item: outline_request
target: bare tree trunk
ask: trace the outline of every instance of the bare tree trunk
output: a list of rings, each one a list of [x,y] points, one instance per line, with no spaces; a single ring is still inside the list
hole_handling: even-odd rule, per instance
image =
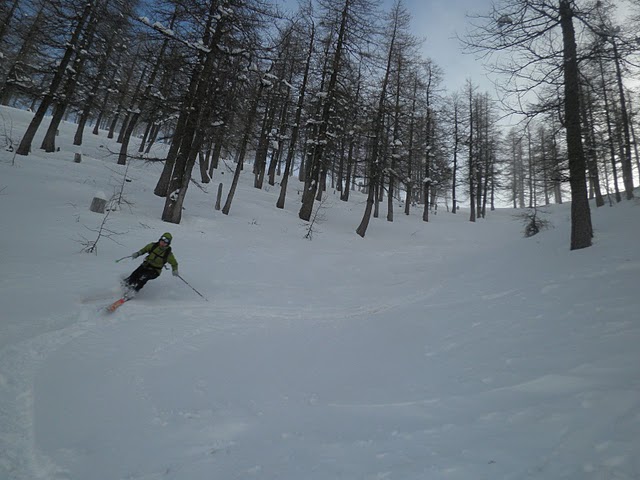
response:
[[[193,69],[187,91],[184,97],[172,140],[164,167],[154,190],[155,195],[161,197],[167,197],[170,191],[174,169],[183,167],[187,164],[183,163],[177,166],[176,163],[182,144],[186,146],[185,141],[192,142],[186,138],[193,139],[193,134],[188,127],[193,121],[192,115],[199,113],[198,109],[202,107],[201,103],[205,101],[204,97],[204,93],[198,93],[199,89],[203,88],[201,82],[206,66],[207,62],[213,62],[212,53],[206,54],[202,52],[198,59],[198,65]],[[209,33],[212,19],[212,15],[209,15],[206,31]],[[188,149],[193,145],[190,142]]]
[[[326,145],[329,140],[327,134],[332,111],[338,80],[338,75],[342,58],[344,46],[348,16],[351,6],[351,0],[345,0],[341,15],[341,21],[331,68],[331,73],[328,86],[326,91],[327,95],[323,108],[321,122],[313,151],[313,155],[309,160],[310,162],[309,169],[302,198],[302,204],[298,214],[300,219],[307,221],[311,218],[314,201],[317,191],[321,168],[323,162]]]
[[[181,115],[178,121],[174,134],[173,140],[171,145],[162,171],[154,190],[154,195],[165,198],[168,193],[169,185],[171,179],[171,175],[173,171],[181,140],[185,134],[186,115]]]
[[[196,97],[201,100],[199,110],[197,107],[188,117],[185,128],[185,132],[180,143],[169,185],[168,193],[165,200],[165,205],[161,220],[177,224],[181,222],[182,207],[192,175],[192,171],[204,140],[204,131],[201,123],[203,118],[207,118],[213,103],[213,99],[207,96],[208,82],[203,82]],[[211,71],[205,67],[206,79]]]
[[[604,200],[602,195],[598,170],[596,146],[594,130],[593,114],[591,97],[590,92],[585,99],[583,94],[581,105],[583,124],[588,131],[585,134],[585,146],[587,149],[587,162],[590,182],[593,186],[596,200],[596,207],[604,206]]]
[[[84,130],[94,104],[94,100],[107,71],[107,66],[111,58],[114,46],[114,42],[110,41],[99,65],[96,77],[94,80],[91,91],[85,103],[74,137],[73,145],[82,145]]]
[[[63,57],[60,62],[49,87],[26,131],[16,152],[19,155],[28,155],[31,149],[33,139],[47,111],[53,102],[55,94],[63,80],[68,66],[77,47],[82,33],[88,20],[94,5],[94,1],[88,1],[69,41]]]
[[[5,18],[0,23],[0,43],[2,43],[7,32],[9,27],[10,22],[18,5],[21,2],[18,0],[14,0],[14,1],[9,9]]]
[[[129,86],[133,77],[134,69],[132,68],[125,68],[126,75],[126,79],[120,90],[120,94],[117,101],[117,105],[116,110],[111,119],[110,125],[108,133],[107,138],[112,139],[114,136],[116,127],[120,116],[123,109],[124,111],[124,105]],[[134,59],[137,60],[137,54]]]
[[[413,175],[413,166],[415,155],[414,149],[415,149],[414,141],[415,131],[415,122],[417,110],[417,96],[418,86],[417,75],[413,78],[412,101],[409,125],[409,142],[408,147],[407,172],[406,193],[404,212],[407,217],[410,213],[411,203],[413,200],[413,186],[414,182]]]
[[[161,125],[158,120],[158,122],[153,122],[152,126],[149,139],[148,139],[145,150],[144,154],[149,154],[150,150],[154,144],[161,129]]]
[[[452,178],[452,213],[457,213],[458,209],[457,203],[456,188],[457,177],[458,163],[459,135],[458,131],[459,127],[458,114],[458,104],[455,100],[454,107],[454,146],[453,155]]]
[[[377,218],[378,212],[378,190],[381,186],[384,174],[379,165],[380,151],[380,145],[384,131],[385,115],[384,106],[390,79],[393,56],[396,46],[396,42],[400,27],[399,22],[400,22],[397,9],[393,22],[392,29],[387,52],[385,73],[378,99],[377,109],[373,126],[374,130],[373,135],[373,140],[371,152],[370,173],[370,187],[374,192],[370,191],[362,221],[356,230],[357,234],[364,238],[369,222],[369,217],[371,214],[371,207],[370,202],[374,202],[375,215]],[[375,198],[371,196],[375,194]]]
[[[25,36],[25,39],[18,52],[13,59],[12,63],[3,79],[2,88],[0,88],[0,104],[7,105],[11,98],[13,89],[12,82],[18,79],[18,69],[20,64],[24,63],[37,44],[38,38],[38,34],[44,14],[46,2],[41,2],[37,12],[33,19]],[[9,24],[9,16],[4,24],[4,28],[7,28]],[[18,4],[21,0],[15,0],[14,6]]]
[[[635,131],[633,117],[633,110],[630,95],[627,95],[629,98],[630,121],[629,123],[632,141],[632,146],[633,144],[634,149],[636,164],[636,168],[638,172],[638,175],[640,175],[640,156],[638,150],[638,143]]]
[[[471,84],[469,81],[469,161],[469,177],[470,201],[470,222],[476,222],[476,210],[475,187],[474,183],[476,174],[476,160],[475,156],[477,155],[474,148],[474,119],[473,96],[473,89]]]
[[[198,160],[200,172],[201,180],[203,184],[210,183],[210,178],[208,174],[208,160],[201,150],[198,154]]]
[[[616,43],[613,39],[614,58],[616,67],[616,75],[619,92],[620,102],[620,109],[622,124],[622,128],[624,135],[624,154],[621,159],[622,166],[623,180],[625,187],[626,198],[631,200],[634,196],[633,189],[634,189],[632,168],[629,124],[629,120],[626,103],[624,87],[622,81],[622,76],[619,57]]]
[[[215,141],[209,144],[208,151],[208,156],[210,156],[209,165],[209,170],[208,174],[210,178],[213,178],[213,170],[218,168],[221,153],[222,149],[222,139],[226,130],[227,129],[222,125]]]
[[[245,129],[238,156],[236,160],[236,167],[232,183],[222,210],[223,214],[228,215],[230,211],[231,206],[235,193],[241,172],[243,170],[244,160],[249,139],[252,130],[256,119],[259,102],[261,96],[265,85],[259,81],[259,86],[256,92],[250,112],[245,124]]]
[[[570,0],[560,0],[560,23],[563,35],[565,112],[566,129],[572,203],[571,208],[571,239],[570,246],[571,250],[585,248],[591,246],[593,233],[589,203],[587,198],[585,158],[582,143],[580,120],[579,87],[579,78],[577,58],[577,50],[573,20],[573,12]]]
[[[290,101],[290,94],[287,90],[286,96],[286,100],[284,101],[279,113],[279,124],[277,134],[277,146],[273,149],[268,171],[268,181],[269,185],[274,186],[275,184],[275,176],[281,174],[281,160],[283,148],[283,132],[285,131]],[[288,79],[290,84],[291,78]]]
[[[204,121],[210,117],[216,100],[216,82],[214,82],[214,71],[219,52],[218,46],[227,27],[228,17],[219,18],[214,31],[211,27],[213,19],[218,17],[216,3],[212,1],[207,21],[203,43],[209,48],[200,57],[201,65],[194,69],[185,107],[181,114],[184,119],[184,128],[183,133],[179,139],[179,145],[162,216],[162,220],[178,224],[181,220],[182,207],[190,181],[193,167],[204,142]]]
[[[370,188],[374,188],[374,201],[373,214],[374,218],[379,218],[379,212],[380,202],[383,196],[381,192],[383,187],[382,183],[384,178],[382,172],[379,173],[379,179],[376,175],[376,180]],[[371,168],[372,171],[379,171],[379,166],[374,166],[376,167]]]
[[[165,53],[169,43],[169,39],[165,38],[155,61],[152,72],[148,80],[145,88],[139,99],[136,99],[137,95],[134,96],[132,103],[137,102],[137,106],[130,114],[129,122],[127,123],[127,127],[123,137],[117,163],[120,165],[126,164],[128,146],[138,121],[150,97],[151,91],[154,86],[155,80],[161,65],[164,59]],[[178,13],[178,8],[176,7],[169,24],[169,29],[173,29]],[[145,76],[143,74],[141,79]]]
[[[147,121],[145,129],[138,149],[138,153],[143,153],[144,151],[153,126],[153,121],[150,117],[149,121]]]
[[[355,140],[352,136],[349,140],[349,146],[346,164],[346,175],[343,189],[340,196],[341,201],[348,201],[350,193],[351,185],[352,173],[354,166],[353,154],[355,146]]]
[[[360,236],[364,238],[368,227],[374,202],[374,192],[378,190],[372,186],[371,186],[368,193],[365,210],[362,220],[356,231]]]
[[[610,107],[608,99],[608,92],[605,79],[604,70],[602,62],[602,58],[599,58],[599,64],[601,76],[603,98],[605,107],[604,111],[607,125],[608,139],[610,158],[612,166],[615,195],[616,201],[619,202],[622,200],[618,183],[617,164],[616,166],[615,150],[613,134],[612,122],[610,114]]]
[[[427,83],[425,88],[427,93],[426,102],[426,137],[424,175],[421,183],[421,187],[423,191],[423,201],[424,205],[422,219],[425,223],[429,221],[430,195],[429,191],[432,183],[431,177],[431,167],[432,149],[434,145],[434,140],[432,124],[434,122],[431,105],[432,73],[431,69],[429,69]]]
[[[270,134],[273,126],[275,115],[275,107],[273,103],[274,95],[271,95],[264,113],[258,144],[254,161],[254,168],[255,172],[254,185],[255,188],[262,189],[266,170],[266,165],[270,140]]]
[[[396,166],[399,146],[395,143],[398,138],[400,129],[401,101],[401,93],[400,89],[401,83],[401,74],[403,73],[401,56],[397,64],[396,80],[395,103],[393,117],[394,124],[392,138],[393,142],[391,153],[391,167],[389,173],[388,209],[387,217],[387,221],[393,222],[394,218],[393,219],[394,212],[393,205],[395,190]]]
[[[174,174],[172,177],[170,185],[170,191],[166,198],[165,205],[162,216],[162,220],[171,223],[179,224],[181,220],[184,200],[186,197],[186,192],[191,178],[191,174],[198,153],[196,149],[201,140],[199,133],[193,141],[192,149],[185,149],[182,154],[176,160],[174,168]]]
[[[342,193],[344,186],[345,167],[346,159],[346,144],[348,141],[347,135],[343,134],[340,139],[339,157],[337,171],[337,176],[335,180],[335,190]]]
[[[92,43],[97,25],[96,18],[99,14],[98,9],[92,11],[84,37],[81,42],[79,50],[73,63],[73,66],[64,86],[61,98],[56,104],[52,118],[40,148],[48,152],[53,152],[56,150],[55,141],[60,124],[71,101],[77,87],[80,75],[84,68],[84,64],[87,58],[86,52]]]
[[[492,179],[492,168],[493,162],[492,160],[493,154],[490,147],[488,146],[484,167],[484,173],[485,173],[482,186],[482,197],[481,214],[482,218],[486,218],[486,209],[487,201],[489,190],[489,183]],[[487,125],[488,128],[488,122]]]
[[[98,135],[104,114],[110,95],[110,90],[108,89],[105,94],[100,107],[98,115],[95,121],[94,127],[92,131],[92,135]]]

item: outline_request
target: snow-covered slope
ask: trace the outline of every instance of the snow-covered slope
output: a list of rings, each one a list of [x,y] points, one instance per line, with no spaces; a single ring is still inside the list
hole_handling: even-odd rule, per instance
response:
[[[99,240],[97,255],[81,253],[84,243],[94,239],[104,216],[87,210],[96,191],[111,195],[125,171],[108,152],[117,148],[113,142],[87,133],[82,164],[73,163],[72,124],[62,124],[59,153],[45,154],[37,149],[27,158],[0,151],[0,479],[176,479],[247,478],[289,480],[382,479],[637,479],[640,475],[640,298],[638,294],[640,217],[636,200],[593,211],[596,238],[592,248],[569,252],[569,206],[553,206],[548,216],[555,228],[524,240],[521,223],[508,209],[492,213],[489,218],[471,225],[464,214],[437,213],[425,224],[417,211],[407,218],[399,208],[394,222],[374,218],[364,240],[354,233],[364,209],[364,198],[355,192],[348,204],[330,191],[312,241],[303,238],[307,228],[297,217],[299,196],[292,185],[284,212],[275,208],[279,187],[254,190],[248,168],[228,217],[213,209],[217,182],[230,183],[230,170],[217,171],[207,193],[191,186],[180,226],[161,222],[162,200],[152,194],[162,165],[132,162],[124,192],[128,205],[109,214],[107,225],[112,237]],[[138,265],[140,261],[113,262],[154,240],[169,230],[182,276],[209,301],[166,272],[111,316],[100,308],[117,297],[119,279]],[[20,138],[30,114],[3,108],[5,122],[11,119],[14,142]]]

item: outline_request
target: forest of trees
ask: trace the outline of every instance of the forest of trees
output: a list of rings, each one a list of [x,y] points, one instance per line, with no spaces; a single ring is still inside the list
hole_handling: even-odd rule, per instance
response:
[[[501,0],[489,14],[470,17],[469,30],[460,40],[461,49],[485,56],[494,74],[499,98],[482,91],[471,77],[460,91],[446,91],[442,67],[423,55],[430,47],[412,33],[411,13],[401,0],[384,9],[374,0],[299,0],[297,12],[285,14],[265,0],[6,0],[0,3],[0,104],[34,111],[33,119],[16,146],[16,155],[27,155],[35,148],[55,152],[56,132],[62,120],[76,123],[75,145],[81,145],[86,135],[107,135],[121,146],[113,161],[123,165],[135,158],[148,161],[151,147],[159,141],[167,145],[164,167],[154,192],[164,204],[162,220],[179,224],[190,182],[208,183],[224,160],[235,172],[221,211],[229,215],[243,167],[252,168],[255,188],[276,187],[281,191],[275,208],[283,208],[287,200],[299,202],[299,218],[309,220],[323,195],[332,190],[346,203],[355,189],[367,195],[357,234],[364,237],[372,215],[393,222],[396,207],[406,214],[418,207],[425,222],[438,206],[454,214],[463,205],[472,222],[485,217],[499,201],[523,209],[572,200],[572,250],[590,246],[593,233],[588,198],[598,206],[630,199],[640,171],[636,138],[639,100],[637,93],[640,7],[617,0]],[[300,195],[287,199],[287,188],[293,175],[304,185]],[[32,144],[39,129],[46,132],[40,145]],[[507,127],[505,119],[519,119]]]

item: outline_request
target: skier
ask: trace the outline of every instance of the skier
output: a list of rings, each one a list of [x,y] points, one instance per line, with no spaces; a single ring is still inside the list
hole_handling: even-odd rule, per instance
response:
[[[138,251],[134,252],[131,256],[134,259],[144,254],[148,254],[141,265],[135,270],[123,282],[125,286],[129,291],[127,296],[131,296],[140,290],[150,280],[157,278],[161,273],[165,263],[169,263],[172,268],[172,272],[174,276],[178,276],[178,263],[171,250],[170,244],[172,240],[172,235],[168,232],[163,234],[157,242],[150,243]]]

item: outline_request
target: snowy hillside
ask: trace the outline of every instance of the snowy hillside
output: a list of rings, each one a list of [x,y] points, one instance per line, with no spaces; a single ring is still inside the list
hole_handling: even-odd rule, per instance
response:
[[[207,193],[190,186],[180,226],[160,221],[163,201],[152,194],[162,165],[132,162],[123,194],[128,204],[109,214],[107,225],[112,237],[99,240],[96,255],[80,252],[105,217],[87,209],[97,191],[110,196],[126,172],[109,153],[116,143],[87,133],[82,163],[74,163],[73,125],[63,123],[55,155],[37,151],[43,131],[35,138],[33,155],[24,158],[0,150],[0,480],[85,480],[218,479],[331,480],[344,479],[455,480],[510,479],[637,480],[640,476],[640,279],[640,204],[637,200],[592,210],[596,234],[592,248],[569,252],[569,205],[550,207],[548,218],[555,227],[527,240],[512,210],[499,211],[472,225],[464,214],[437,213],[425,224],[417,211],[407,218],[398,208],[394,223],[374,218],[364,240],[354,233],[363,213],[365,197],[356,194],[346,204],[330,191],[312,242],[303,238],[307,228],[298,218],[297,184],[291,186],[285,211],[275,209],[279,188],[256,190],[248,168],[228,217],[213,209],[218,182],[230,183],[232,173],[217,171]],[[119,279],[132,271],[141,260],[114,261],[155,240],[169,230],[181,274],[207,301],[166,271],[112,315],[101,309],[119,296]],[[30,114],[5,108],[0,111],[15,143],[20,139]]]

